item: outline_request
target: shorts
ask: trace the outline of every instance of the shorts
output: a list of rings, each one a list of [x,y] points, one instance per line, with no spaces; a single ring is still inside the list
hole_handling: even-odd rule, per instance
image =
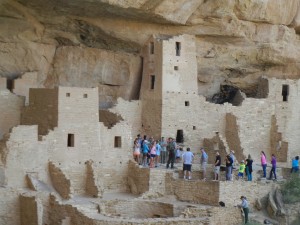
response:
[[[151,154],[150,156],[151,158],[155,158],[156,156],[156,154]]]
[[[202,171],[206,171],[207,162],[203,162],[201,166],[201,168],[204,170]]]
[[[238,177],[243,177],[244,173],[240,172],[238,173]]]
[[[176,156],[176,159],[180,159],[180,156]]]
[[[188,170],[186,171],[191,171],[191,169],[192,165],[190,164],[183,164],[183,171]]]
[[[220,172],[220,166],[215,166],[214,168],[214,172],[217,174],[221,173]]]
[[[133,155],[135,156],[139,156],[140,154],[140,152],[138,151],[134,151]]]

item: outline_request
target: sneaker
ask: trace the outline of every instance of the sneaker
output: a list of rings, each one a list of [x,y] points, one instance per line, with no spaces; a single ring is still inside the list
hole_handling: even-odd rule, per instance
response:
[[[189,177],[188,180],[191,180],[191,177]]]

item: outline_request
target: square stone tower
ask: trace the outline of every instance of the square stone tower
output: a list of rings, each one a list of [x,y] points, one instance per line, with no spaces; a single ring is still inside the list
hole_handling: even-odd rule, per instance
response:
[[[173,36],[153,36],[146,43],[143,50],[143,75],[141,88],[142,112],[142,125],[147,135],[152,135],[157,138],[161,137],[164,129],[163,115],[173,109],[174,113],[178,110],[176,102],[172,101],[169,101],[169,98],[176,98],[176,95],[171,95],[180,93],[184,94],[193,93],[193,96],[198,93],[197,78],[197,71],[196,48],[194,36],[187,35]],[[184,104],[190,104],[187,99]]]

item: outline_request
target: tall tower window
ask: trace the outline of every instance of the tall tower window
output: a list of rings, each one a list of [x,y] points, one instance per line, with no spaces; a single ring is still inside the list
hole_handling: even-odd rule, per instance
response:
[[[155,86],[155,75],[150,75],[150,89],[152,89],[153,90]]]
[[[289,86],[287,85],[282,85],[282,93],[283,101],[287,102],[288,100],[289,90]]]
[[[181,43],[180,42],[176,42],[175,46],[176,50],[176,56],[180,56],[181,47]]]
[[[115,136],[114,141],[114,147],[117,148],[121,148],[121,136]]]
[[[149,45],[150,50],[150,54],[154,54],[154,42],[150,42],[150,47]]]
[[[67,145],[69,147],[74,147],[74,134],[68,134],[68,138],[67,142],[68,140]]]

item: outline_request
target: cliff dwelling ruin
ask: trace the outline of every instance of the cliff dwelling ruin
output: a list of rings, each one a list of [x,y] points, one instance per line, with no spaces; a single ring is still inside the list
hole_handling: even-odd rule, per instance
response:
[[[8,0],[0,4],[0,20],[3,27],[0,33],[0,225],[51,225],[158,224],[237,225],[242,224],[243,218],[237,206],[240,202],[240,195],[246,195],[253,212],[252,218],[262,222],[261,216],[266,211],[269,217],[280,224],[297,217],[296,211],[289,217],[283,214],[283,208],[277,198],[278,187],[290,176],[291,159],[300,154],[300,125],[299,28],[299,13],[300,1],[292,0],[288,3],[278,0],[270,7],[270,0],[265,3],[215,0],[211,1],[192,0],[174,1],[105,1],[73,2]],[[135,161],[133,157],[133,142],[138,135],[158,140],[172,137],[185,152],[189,146],[194,155],[191,180],[184,179],[182,160],[177,162],[174,169],[167,169],[165,163],[159,163],[157,167],[151,168]],[[236,153],[236,167],[251,154],[254,163],[253,182],[237,180],[235,172],[233,181],[226,181],[224,159],[232,150]],[[262,178],[262,169],[260,163],[262,149],[269,159],[273,153],[277,159],[277,181]],[[216,151],[221,155],[222,162],[219,182],[214,180],[214,167]],[[200,164],[201,146],[206,150],[208,157],[207,175],[203,178],[203,169]]]

